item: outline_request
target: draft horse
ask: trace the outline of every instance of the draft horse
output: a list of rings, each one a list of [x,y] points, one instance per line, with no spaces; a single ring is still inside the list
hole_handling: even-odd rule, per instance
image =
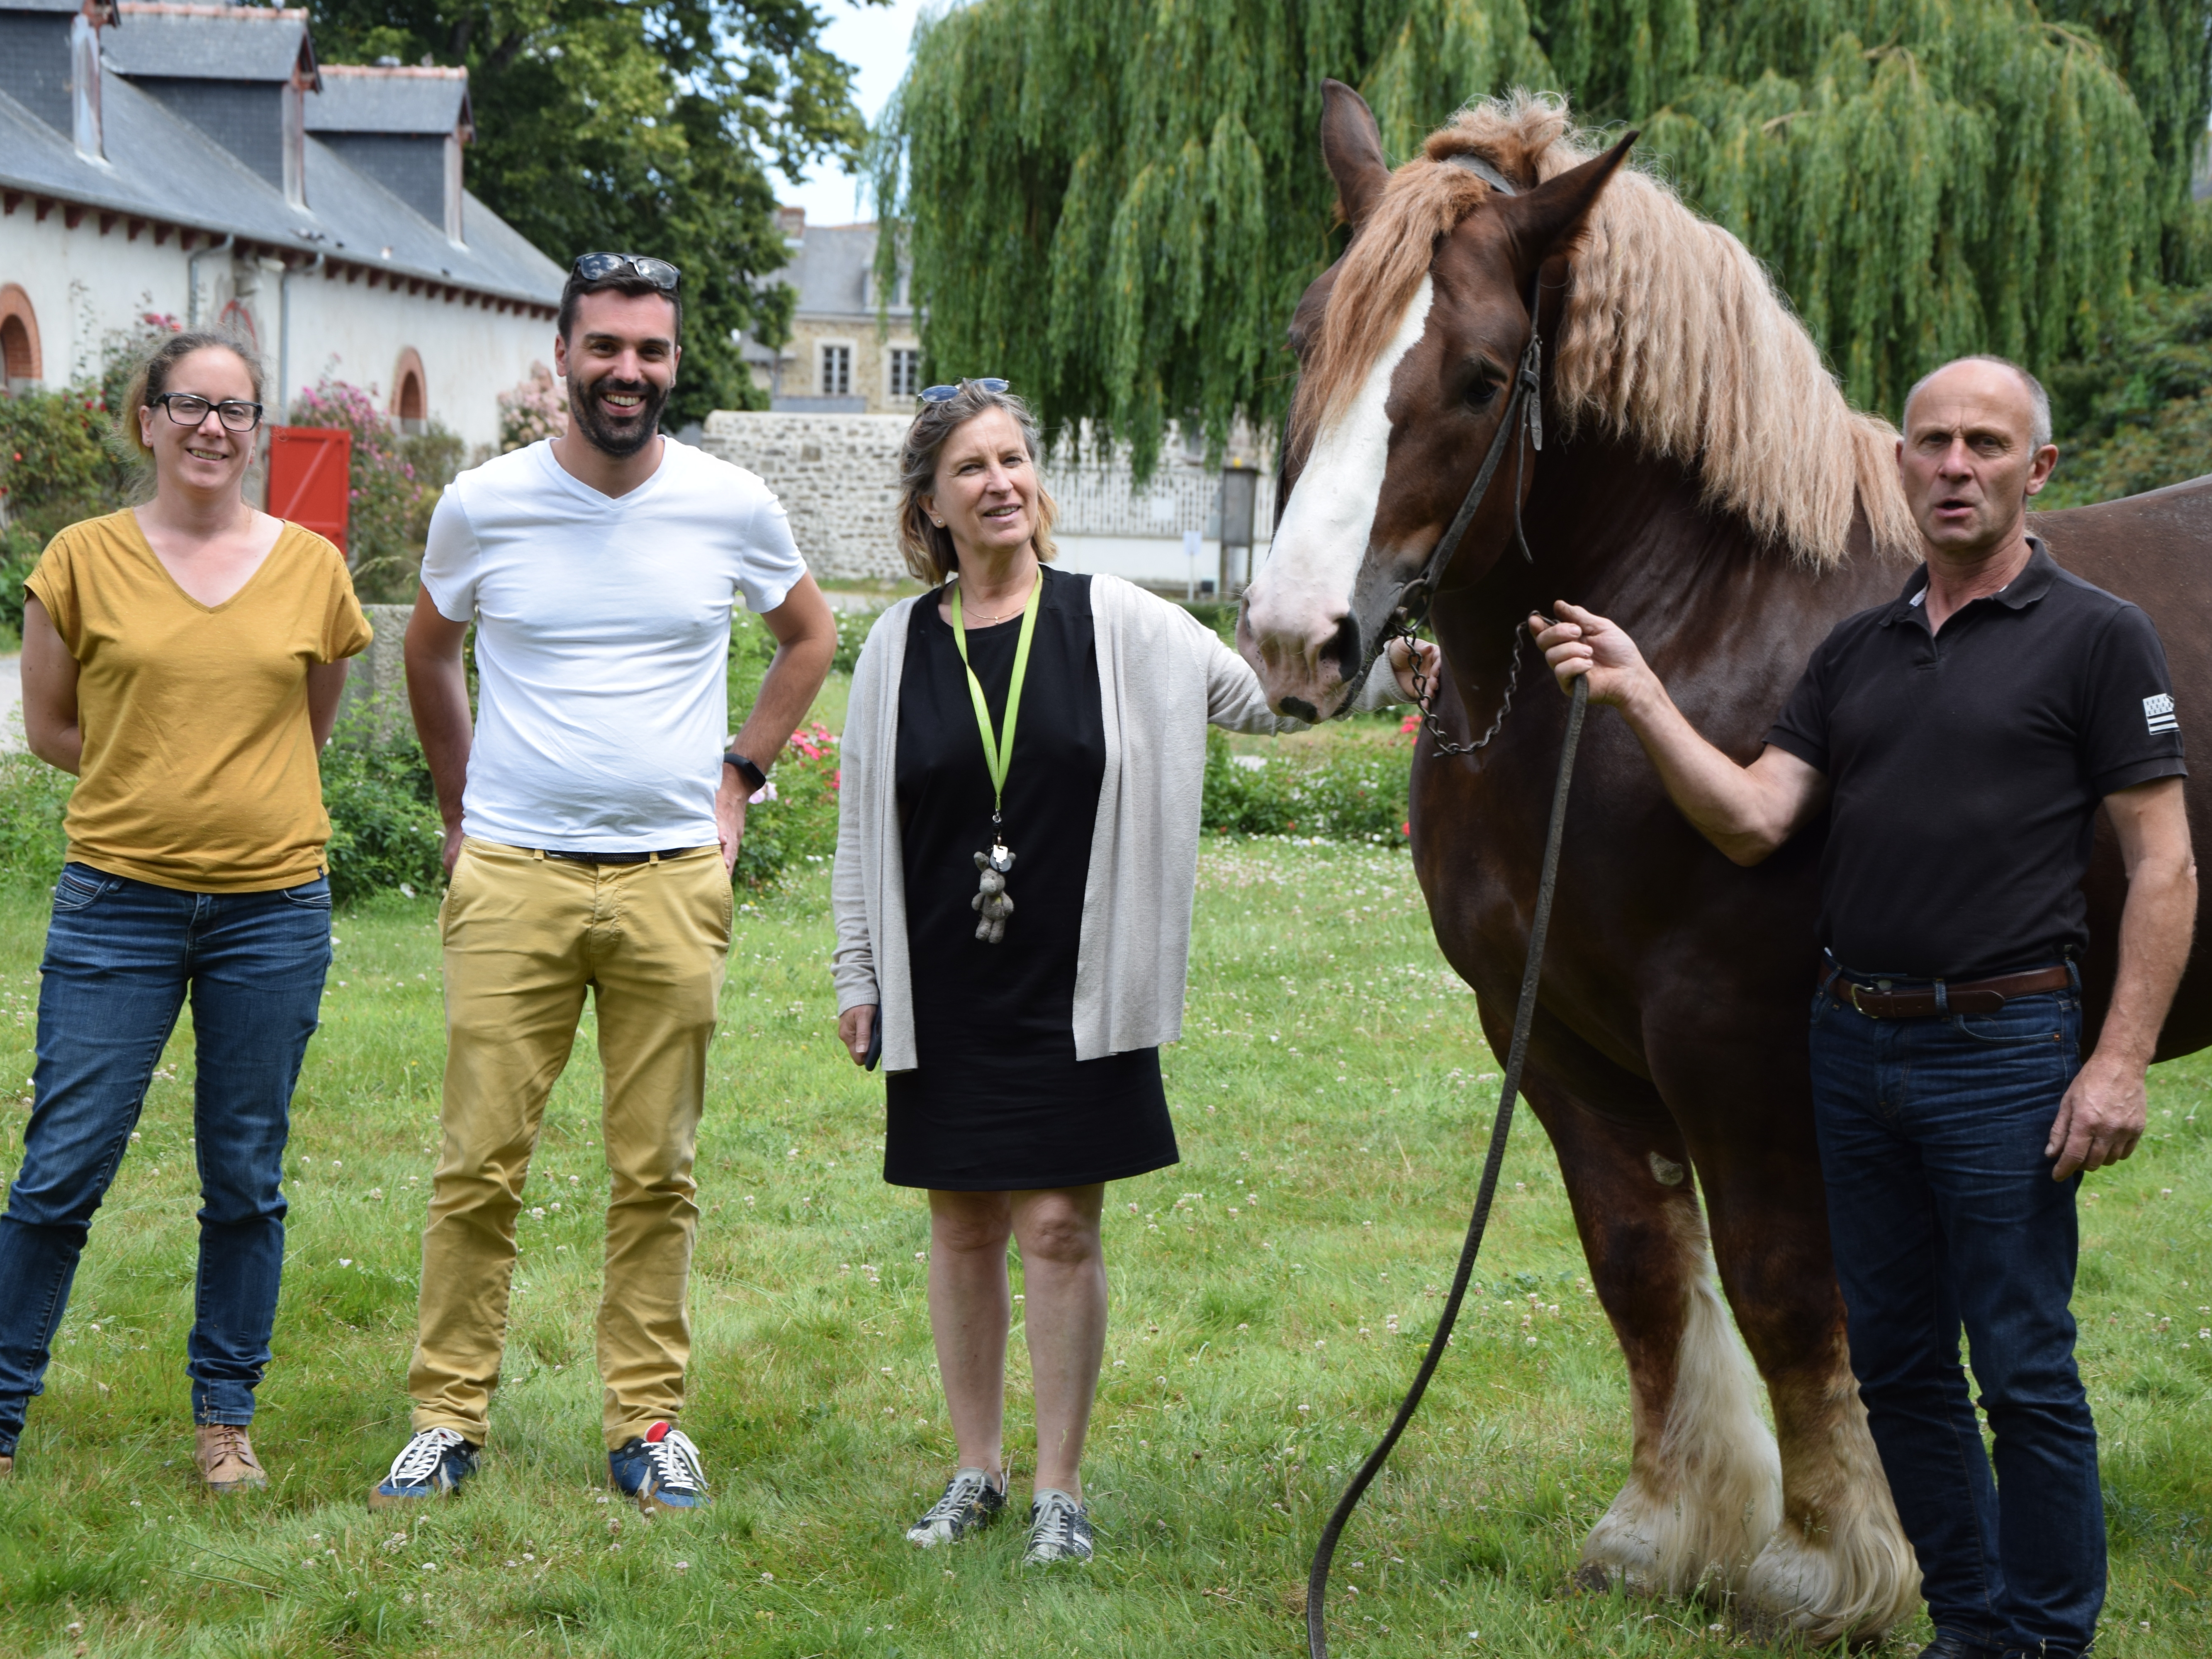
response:
[[[1468,108],[1394,173],[1365,103],[1329,82],[1320,137],[1352,237],[1297,307],[1290,338],[1301,361],[1272,555],[1244,600],[1238,637],[1277,710],[1321,719],[1341,712],[1492,449],[1531,331],[1543,340],[1542,447],[1499,467],[1437,585],[1431,618],[1446,663],[1437,714],[1459,743],[1490,728],[1518,672],[1519,700],[1478,752],[1449,755],[1425,734],[1413,761],[1413,856],[1443,951],[1475,992],[1485,1034],[1502,1053],[1517,999],[1566,700],[1551,693],[1521,619],[1565,597],[1623,623],[1700,732],[1747,763],[1815,645],[1840,617],[1894,596],[1917,556],[1887,423],[1849,408],[1811,340],[1738,240],[1688,211],[1659,183],[1577,142],[1559,100],[1521,95]],[[1818,827],[1753,870],[1734,866],[1682,820],[1626,726],[1596,716],[1582,740],[1525,1089],[1556,1150],[1594,1281],[1627,1361],[1635,1410],[1630,1479],[1584,1540],[1578,1579],[1668,1595],[1716,1589],[1816,1642],[1874,1638],[1914,1609],[1918,1584],[1849,1367],[1812,1126],[1805,1029],[1814,977]],[[2212,595],[2198,575],[2212,529],[2212,479],[2093,507],[2038,515],[2034,526],[2064,566],[2143,606],[2164,635],[2182,709],[2212,707]],[[2124,878],[2107,825],[2092,869],[2087,1041],[2109,1001]],[[2212,1042],[2212,974],[2194,961],[2163,1033],[2161,1057]],[[2191,780],[2187,808],[2200,846],[2212,838],[2205,782]],[[1767,1390],[1777,1432],[1765,1428],[1729,1312]]]

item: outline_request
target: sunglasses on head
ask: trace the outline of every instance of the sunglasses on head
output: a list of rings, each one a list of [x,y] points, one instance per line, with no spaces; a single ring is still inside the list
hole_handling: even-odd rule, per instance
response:
[[[678,289],[682,276],[678,268],[666,261],[650,257],[608,252],[591,252],[578,258],[572,267],[572,278],[590,283],[629,273],[665,292],[674,293]]]
[[[1010,390],[1010,381],[1002,378],[986,377],[963,380],[957,384],[938,385],[924,388],[918,395],[926,403],[937,404],[949,402],[958,395],[967,386],[972,386],[991,394],[1003,393]]]

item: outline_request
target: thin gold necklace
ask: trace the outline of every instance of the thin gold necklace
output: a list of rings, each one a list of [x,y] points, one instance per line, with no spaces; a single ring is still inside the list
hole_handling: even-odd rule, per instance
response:
[[[995,626],[1011,620],[1025,608],[1028,595],[1024,595],[1022,601],[1003,616],[994,617],[980,617],[975,619],[982,626]],[[1042,571],[1040,565],[1034,572],[1035,579],[1041,581]]]

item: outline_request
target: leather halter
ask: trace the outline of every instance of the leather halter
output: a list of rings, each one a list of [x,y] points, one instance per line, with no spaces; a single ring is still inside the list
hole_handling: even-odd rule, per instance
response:
[[[1541,270],[1532,279],[1528,306],[1530,331],[1504,410],[1485,458],[1456,514],[1415,577],[1402,586],[1376,647],[1378,655],[1394,637],[1412,642],[1474,517],[1487,495],[1509,441],[1515,444],[1516,466],[1513,495],[1513,539],[1525,562],[1534,563],[1522,520],[1522,487],[1528,450],[1542,448],[1540,302]],[[1511,708],[1521,665],[1521,629],[1516,623],[1509,678],[1498,714],[1482,737],[1465,744],[1452,741],[1428,705],[1429,686],[1414,658],[1413,682],[1424,722],[1442,753],[1458,755],[1478,751],[1494,739]],[[1519,192],[1491,162],[1480,156],[1463,154],[1447,158],[1447,164],[1459,166],[1483,179],[1493,190],[1510,197]]]
[[[1520,505],[1527,451],[1542,449],[1540,305],[1540,271],[1532,279],[1529,302],[1530,333],[1519,363],[1504,415],[1483,461],[1454,519],[1436,544],[1419,574],[1401,589],[1385,637],[1411,634],[1425,619],[1431,600],[1493,480],[1509,441],[1526,439],[1516,445],[1514,504],[1514,539],[1525,561],[1534,563],[1522,529]],[[1478,155],[1459,154],[1445,161],[1474,173],[1498,192],[1509,197],[1520,193],[1494,165]]]

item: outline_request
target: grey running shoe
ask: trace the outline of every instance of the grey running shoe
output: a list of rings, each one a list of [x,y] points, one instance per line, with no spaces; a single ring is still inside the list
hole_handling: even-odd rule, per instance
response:
[[[1002,1487],[994,1486],[987,1470],[970,1467],[957,1470],[941,1497],[906,1533],[908,1540],[925,1549],[959,1540],[986,1527],[1005,1510],[1006,1499]]]
[[[1030,1544],[1024,1559],[1027,1565],[1051,1565],[1063,1562],[1088,1563],[1093,1557],[1092,1531],[1085,1507],[1070,1494],[1055,1489],[1038,1489],[1030,1510]]]

